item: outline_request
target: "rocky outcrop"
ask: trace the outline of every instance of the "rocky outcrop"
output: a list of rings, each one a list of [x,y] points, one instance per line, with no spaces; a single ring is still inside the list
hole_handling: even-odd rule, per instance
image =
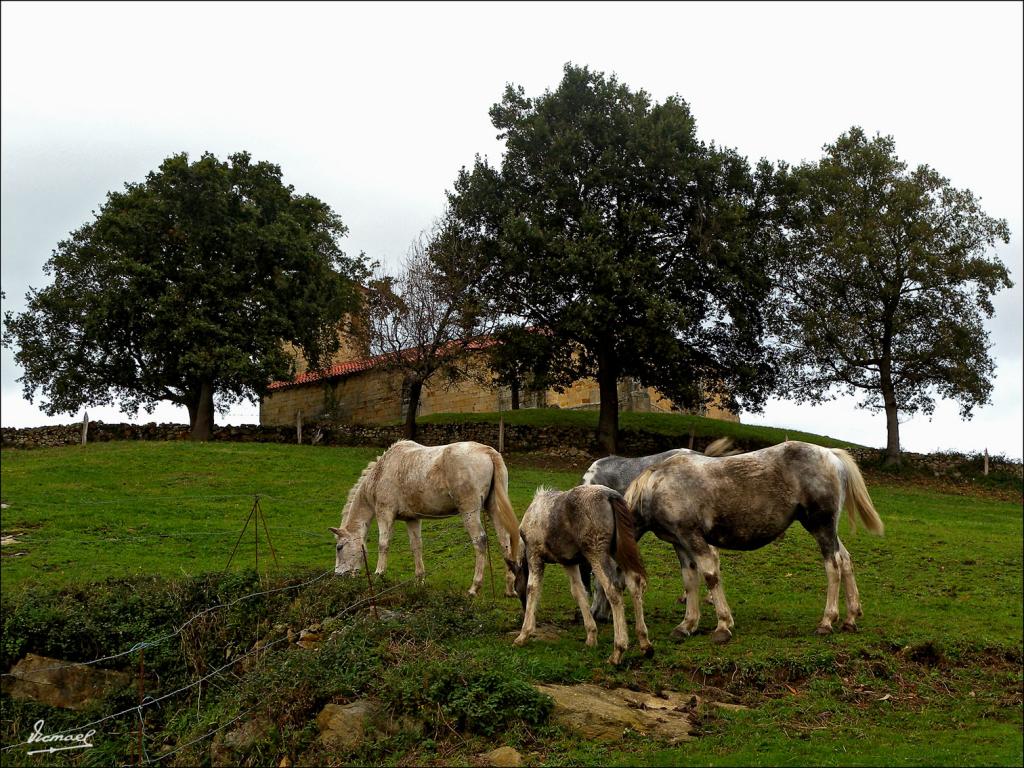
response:
[[[369,722],[375,712],[372,706],[367,700],[360,700],[347,704],[327,704],[317,717],[316,721],[320,732],[319,740],[327,748],[333,751],[347,752],[361,744],[369,727]]]
[[[618,741],[629,731],[671,743],[690,740],[694,730],[692,715],[701,701],[696,696],[666,691],[661,696],[624,689],[608,689],[589,684],[571,686],[555,685],[536,685],[537,690],[550,696],[555,703],[549,722],[563,727],[587,739],[602,741]]]
[[[270,721],[263,716],[247,721],[225,733],[216,733],[210,747],[211,764],[214,768],[232,766],[239,764],[239,757],[245,754],[257,744],[266,740],[272,728]]]
[[[14,699],[29,699],[51,706],[76,710],[82,710],[92,702],[126,686],[131,682],[131,676],[126,673],[101,669],[85,664],[68,662],[29,653],[12,668],[9,677],[2,678],[2,691]]]
[[[522,765],[522,756],[518,751],[511,747],[503,746],[481,755],[480,757],[484,765],[491,766],[498,768],[516,768]]]
[[[371,701],[364,699],[345,704],[330,703],[326,705],[315,720],[320,731],[319,741],[328,751],[345,753],[357,748],[366,738],[375,733],[382,733],[391,735],[401,732],[422,733],[423,723],[411,717],[393,718],[384,713]]]

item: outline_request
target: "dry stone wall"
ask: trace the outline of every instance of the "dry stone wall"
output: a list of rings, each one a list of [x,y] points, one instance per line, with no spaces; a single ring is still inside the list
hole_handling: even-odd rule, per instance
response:
[[[542,451],[573,460],[604,456],[591,429],[564,427],[539,427],[505,424],[504,447],[506,451]],[[303,443],[316,445],[385,447],[404,437],[401,425],[367,426],[321,421],[303,424]],[[188,426],[181,424],[109,424],[96,420],[88,425],[88,443],[117,440],[143,440],[172,441],[188,439]],[[3,448],[33,449],[81,444],[81,428],[79,424],[0,430],[0,442]],[[498,425],[491,423],[419,424],[418,441],[429,446],[465,440],[470,440],[498,447]],[[215,428],[212,440],[219,441],[272,443],[296,443],[295,426],[240,425]],[[620,452],[625,455],[643,455],[689,445],[689,439],[642,431],[624,430],[620,434]],[[977,464],[980,457],[951,453],[920,454],[904,452],[903,457],[911,465],[926,469],[935,475],[958,478],[966,463]],[[990,469],[1021,477],[1024,473],[1021,462],[990,456]],[[874,449],[849,449],[859,463],[880,463],[884,452]],[[768,446],[767,442],[737,441],[736,447],[742,450],[753,450]],[[701,451],[715,438],[697,436],[693,448]]]

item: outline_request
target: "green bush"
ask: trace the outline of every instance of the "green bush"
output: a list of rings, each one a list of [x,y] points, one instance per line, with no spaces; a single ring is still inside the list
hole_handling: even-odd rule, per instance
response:
[[[397,715],[411,715],[433,724],[440,729],[447,725],[459,731],[489,735],[504,730],[517,720],[533,726],[545,723],[553,706],[552,700],[517,675],[502,671],[483,669],[469,659],[450,659],[406,665],[403,669],[389,669],[382,682],[381,696],[388,708]]]

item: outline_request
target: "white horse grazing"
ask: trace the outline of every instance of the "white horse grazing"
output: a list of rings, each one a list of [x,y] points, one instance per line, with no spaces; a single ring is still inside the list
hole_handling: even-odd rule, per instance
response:
[[[524,645],[534,631],[545,563],[559,563],[566,569],[570,582],[570,589],[580,609],[587,632],[587,646],[596,646],[597,626],[591,614],[580,572],[580,565],[586,563],[602,585],[610,603],[614,626],[614,650],[608,662],[618,665],[629,644],[622,595],[611,579],[612,557],[621,571],[633,601],[638,641],[643,654],[650,656],[653,652],[644,618],[643,595],[646,585],[646,573],[635,542],[633,518],[620,493],[603,485],[588,485],[561,492],[540,488],[524,515],[519,531],[525,545],[516,575],[515,586],[524,608],[524,619],[521,632],[514,642],[516,646]]]
[[[819,544],[828,581],[825,610],[816,632],[828,635],[839,615],[838,600],[841,583],[846,589],[846,617],[841,629],[853,632],[862,610],[850,555],[837,535],[840,512],[845,506],[852,522],[856,515],[872,533],[883,534],[884,526],[873,505],[857,465],[848,452],[796,441],[790,441],[739,456],[711,458],[698,454],[679,454],[642,472],[627,489],[626,501],[635,515],[638,537],[648,530],[673,545],[682,568],[687,594],[685,619],[672,631],[675,636],[689,636],[699,625],[698,579],[703,578],[713,599],[719,623],[711,639],[722,644],[732,637],[733,618],[723,591],[716,548],[754,550],[778,538],[792,522],[799,522]]]
[[[406,522],[417,577],[424,577],[420,520],[461,515],[476,552],[475,570],[470,595],[476,595],[482,585],[487,546],[487,537],[479,515],[482,507],[490,513],[502,548],[507,568],[506,595],[512,596],[513,569],[518,558],[519,526],[507,493],[508,473],[500,454],[491,447],[473,442],[462,442],[430,447],[405,440],[396,443],[366,467],[348,495],[340,527],[328,529],[336,536],[336,574],[343,575],[362,569],[366,553],[365,542],[370,520],[376,515],[379,537],[377,576],[385,573],[389,545],[394,520]]]

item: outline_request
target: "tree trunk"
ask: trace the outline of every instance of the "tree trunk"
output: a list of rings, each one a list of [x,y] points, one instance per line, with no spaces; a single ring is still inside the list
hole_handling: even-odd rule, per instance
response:
[[[898,411],[895,400],[890,401],[886,399],[885,408],[887,428],[887,442],[885,460],[886,466],[897,466],[901,465],[901,457],[899,433]]]
[[[886,417],[887,431],[887,443],[884,463],[888,466],[901,466],[898,413],[898,408],[892,381],[890,366],[884,358],[880,368],[880,383]]]
[[[416,438],[417,433],[416,416],[423,383],[419,381],[412,381],[409,385],[409,390],[408,409],[406,415],[404,432],[406,438],[412,440]]]
[[[214,418],[213,397],[214,389],[212,384],[208,382],[203,382],[196,397],[188,407],[190,418],[190,440],[200,442],[209,441],[212,435],[214,424]]]
[[[511,391],[511,410],[520,410],[520,389],[518,381],[514,381],[511,385],[510,389]]]
[[[599,420],[597,434],[598,445],[608,454],[618,453],[618,443],[618,362],[615,353],[605,346],[598,354],[598,378],[600,402]]]

